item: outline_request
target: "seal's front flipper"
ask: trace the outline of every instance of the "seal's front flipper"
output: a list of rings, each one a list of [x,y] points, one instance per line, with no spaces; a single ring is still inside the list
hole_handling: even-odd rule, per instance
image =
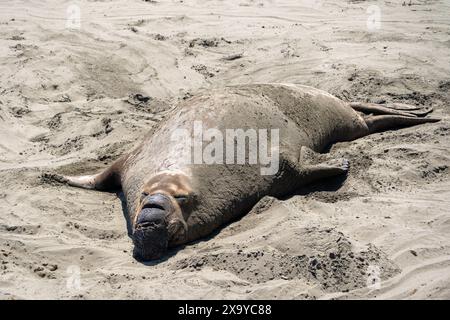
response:
[[[44,175],[45,179],[50,180],[56,181],[60,183],[68,184],[69,186],[81,188],[86,189],[95,189],[95,185],[94,181],[95,179],[95,175],[87,176],[79,176],[75,177],[68,176],[64,176],[60,174],[54,173],[45,173]]]
[[[292,171],[298,180],[298,185],[301,186],[326,178],[346,174],[349,169],[349,161],[346,159],[329,159],[329,156],[318,153],[305,146],[302,146],[300,153],[299,161],[295,161],[292,157],[283,157],[291,173]],[[323,158],[328,159],[324,161]]]
[[[58,174],[50,173],[43,174],[47,180],[51,180],[71,186],[85,189],[100,190],[112,190],[120,188],[120,181],[115,181],[116,179],[110,175],[106,174],[106,176],[104,172],[92,175],[74,176],[67,176]]]
[[[350,166],[348,159],[335,159],[327,162],[315,165],[307,165],[303,166],[304,176],[305,182],[310,183],[326,178],[340,175],[347,174]]]
[[[44,175],[46,179],[55,181],[69,185],[75,187],[86,189],[102,190],[103,191],[120,189],[121,185],[121,171],[125,158],[123,157],[114,162],[112,165],[103,171],[97,174],[90,175],[74,176],[68,176],[52,173],[48,173]]]
[[[72,186],[87,189],[96,189],[95,186],[95,181],[96,175],[76,176],[66,176],[58,174],[47,174],[49,173],[45,174],[45,178],[48,179]]]

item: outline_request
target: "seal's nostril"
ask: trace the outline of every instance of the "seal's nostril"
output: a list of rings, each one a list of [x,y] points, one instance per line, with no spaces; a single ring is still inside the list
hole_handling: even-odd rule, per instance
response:
[[[136,222],[138,226],[144,227],[159,226],[164,226],[166,223],[166,211],[158,208],[144,208],[140,213]]]
[[[144,208],[147,207],[151,208],[152,207],[168,210],[172,207],[170,198],[166,195],[158,193],[150,195],[149,195],[145,197],[142,199],[142,203]]]
[[[146,203],[145,205],[144,203],[143,209],[146,208],[154,208],[162,210],[165,210],[165,208],[161,205],[157,203]]]

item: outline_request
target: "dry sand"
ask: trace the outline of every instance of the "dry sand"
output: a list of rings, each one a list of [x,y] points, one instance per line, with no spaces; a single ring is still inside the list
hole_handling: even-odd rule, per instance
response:
[[[413,0],[402,6],[402,0],[380,1],[348,0],[240,0],[80,1],[81,29],[66,29],[66,10],[71,1],[46,0],[0,1],[0,298],[122,298],[131,299],[154,298],[407,298],[450,298],[450,126],[450,3],[445,0]],[[208,239],[171,252],[165,261],[144,265],[131,258],[132,243],[128,235],[120,195],[52,185],[41,178],[42,172],[92,172],[106,165],[131,146],[164,115],[169,106],[200,88],[252,82],[289,82],[315,86],[347,100],[400,102],[435,107],[435,115],[443,118],[442,122],[374,135],[332,147],[330,153],[350,158],[352,167],[347,181],[317,184],[286,200],[265,199],[248,215]],[[368,30],[367,21],[373,4],[381,9],[381,29]],[[127,97],[138,93],[150,96],[151,101],[137,105]]]

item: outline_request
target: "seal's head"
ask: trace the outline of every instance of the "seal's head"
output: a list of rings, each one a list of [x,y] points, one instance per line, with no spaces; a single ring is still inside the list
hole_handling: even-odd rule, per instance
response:
[[[140,260],[151,260],[160,258],[166,252],[168,247],[177,245],[185,241],[187,233],[187,227],[186,220],[191,211],[194,204],[193,195],[188,176],[178,173],[165,172],[152,177],[143,187],[137,208],[133,223],[134,257]]]

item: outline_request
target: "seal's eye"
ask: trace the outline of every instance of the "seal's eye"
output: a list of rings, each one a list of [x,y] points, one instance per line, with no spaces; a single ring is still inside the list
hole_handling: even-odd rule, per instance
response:
[[[150,194],[146,192],[142,192],[141,195],[141,201],[142,201]]]
[[[174,197],[176,201],[180,204],[185,204],[188,200],[189,199],[188,195],[175,195]]]

